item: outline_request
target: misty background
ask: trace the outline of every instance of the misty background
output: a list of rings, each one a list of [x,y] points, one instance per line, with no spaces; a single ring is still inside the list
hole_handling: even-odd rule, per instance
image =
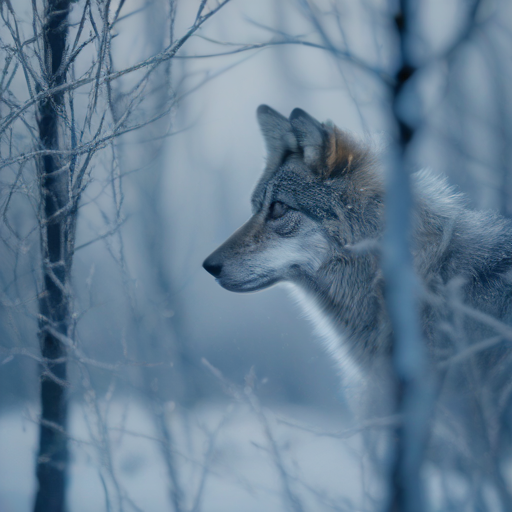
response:
[[[277,286],[260,293],[237,295],[224,290],[200,267],[205,257],[250,217],[250,194],[264,167],[265,151],[254,112],[263,102],[287,116],[297,106],[321,121],[330,120],[382,152],[390,136],[389,94],[383,76],[392,74],[397,64],[393,18],[396,3],[383,1],[232,0],[205,22],[171,60],[157,69],[130,118],[141,127],[113,138],[92,157],[89,180],[80,200],[72,271],[74,336],[79,357],[69,365],[70,476],[67,497],[69,511],[146,510],[258,511],[263,510],[374,510],[384,494],[361,439],[338,434],[353,426],[336,370],[313,328],[285,289]],[[512,5],[505,1],[472,2],[435,0],[416,4],[417,30],[411,44],[421,68],[415,83],[422,102],[411,109],[417,128],[414,157],[418,169],[428,167],[447,176],[475,208],[494,209],[508,216],[511,211],[511,81]],[[0,512],[31,511],[36,485],[39,359],[37,298],[40,278],[33,160],[9,163],[9,159],[32,151],[29,129],[13,127],[2,142],[0,259]],[[173,2],[130,0],[109,5],[112,13],[122,5],[110,48],[113,69],[119,71],[160,52],[169,36],[168,16]],[[1,115],[5,117],[15,94],[20,104],[31,96],[24,74],[6,65],[10,55],[4,48]],[[123,114],[143,71],[136,71],[113,81],[113,112],[106,125]],[[193,24],[200,1],[177,1],[174,31],[178,38]],[[31,37],[33,13],[30,1],[10,1],[24,40]],[[73,75],[79,78],[95,60],[96,47],[91,43],[76,60]],[[83,117],[92,94],[88,85],[75,91],[75,108]],[[12,45],[12,35],[5,22],[11,15],[4,1],[1,45]],[[70,31],[76,33],[85,3],[72,3]],[[101,89],[97,110],[108,109],[107,92]],[[443,478],[427,467],[434,489]],[[162,113],[166,114],[145,126],[143,120]],[[236,397],[245,390],[258,401]],[[457,483],[459,495],[467,491],[464,482]],[[105,4],[91,1],[93,13]],[[87,18],[84,37],[93,31]]]

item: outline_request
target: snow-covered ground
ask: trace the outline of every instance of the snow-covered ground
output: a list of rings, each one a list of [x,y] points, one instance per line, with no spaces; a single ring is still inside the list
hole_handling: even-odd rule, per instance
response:
[[[170,403],[164,407],[165,422],[172,427],[175,466],[183,492],[185,509],[209,512],[270,512],[288,510],[293,499],[299,499],[305,510],[365,510],[374,508],[368,500],[370,494],[376,495],[368,486],[371,470],[363,452],[361,439],[356,436],[342,439],[323,434],[343,431],[348,427],[341,419],[326,416],[314,409],[300,407],[258,412],[246,404],[221,404],[200,406],[184,415]],[[110,510],[135,510],[154,512],[173,510],[170,496],[169,475],[162,449],[166,444],[155,426],[154,417],[144,405],[128,399],[95,405],[73,404],[70,415],[71,457],[68,499],[70,512],[100,512]],[[33,406],[0,414],[0,512],[28,512],[31,508],[35,490],[34,466],[37,441],[37,410]]]

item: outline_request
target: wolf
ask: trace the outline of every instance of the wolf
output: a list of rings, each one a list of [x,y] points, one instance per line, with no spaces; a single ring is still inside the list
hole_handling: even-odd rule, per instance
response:
[[[385,186],[379,158],[372,149],[330,123],[322,123],[297,107],[288,118],[264,104],[257,109],[257,117],[267,150],[266,167],[252,195],[253,216],[203,262],[203,266],[225,289],[235,292],[255,292],[283,282],[291,286],[314,320],[326,333],[327,347],[343,372],[350,365],[368,373],[375,361],[390,361],[393,348],[393,333],[386,305],[386,285],[382,270],[380,249],[385,227]],[[420,325],[429,359],[453,388],[458,388],[468,372],[478,375],[479,383],[465,386],[485,393],[486,386],[504,393],[492,403],[508,403],[510,399],[510,352],[512,309],[512,222],[495,213],[470,210],[464,196],[448,185],[445,179],[424,170],[412,174],[414,205],[410,240],[417,281]],[[460,362],[471,360],[471,364],[461,370]]]
[[[385,194],[383,175],[376,155],[368,147],[330,123],[321,123],[297,107],[288,119],[264,104],[257,109],[257,118],[266,144],[267,154],[266,168],[252,195],[253,216],[203,262],[203,266],[225,289],[235,292],[254,292],[282,282],[293,285],[296,291],[328,324],[336,341],[344,340],[349,357],[364,365],[376,357],[390,354],[392,349],[392,332],[385,300],[385,289],[379,247],[384,232]],[[495,213],[473,211],[467,208],[465,198],[447,185],[446,180],[425,170],[412,175],[415,200],[412,240],[414,267],[422,287],[421,326],[427,346],[438,354],[449,351],[449,319],[454,313],[447,303],[450,290],[469,308],[485,314],[484,320],[467,319],[466,336],[475,341],[485,333],[502,334],[512,315],[512,223]],[[491,327],[492,319],[503,320],[502,333]],[[336,355],[337,346],[329,349]],[[452,287],[459,282],[457,293]]]

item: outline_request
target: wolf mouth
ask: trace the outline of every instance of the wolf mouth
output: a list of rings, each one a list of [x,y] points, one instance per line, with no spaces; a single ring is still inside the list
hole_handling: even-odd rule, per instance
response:
[[[276,284],[280,280],[277,278],[263,279],[258,277],[254,277],[241,282],[231,282],[227,280],[221,276],[221,277],[215,279],[217,283],[225,289],[229,291],[241,293],[245,293],[258,291]]]

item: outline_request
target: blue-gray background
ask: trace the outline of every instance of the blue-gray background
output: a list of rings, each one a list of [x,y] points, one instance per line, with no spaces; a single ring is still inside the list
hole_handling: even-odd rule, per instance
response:
[[[72,404],[87,403],[86,389],[95,389],[94,400],[130,404],[144,403],[147,385],[171,411],[207,410],[198,422],[212,430],[217,408],[231,399],[202,362],[203,358],[222,371],[226,378],[244,388],[247,374],[255,375],[257,396],[273,410],[313,418],[324,427],[345,414],[343,397],[334,366],[301,310],[279,285],[262,293],[239,295],[225,291],[200,267],[204,258],[250,216],[250,193],[264,166],[264,149],[254,112],[264,102],[286,115],[299,106],[321,121],[329,120],[368,142],[378,151],[385,147],[391,128],[387,88],[376,75],[327,50],[296,44],[279,45],[211,58],[185,58],[230,51],[242,45],[277,40],[285,33],[326,47],[326,40],[367,62],[368,67],[392,73],[397,63],[391,1],[267,1],[233,0],[207,22],[198,37],[190,39],[172,62],[170,90],[161,75],[134,116],[142,119],[172,97],[176,100],[169,117],[120,138],[97,154],[79,214],[73,277],[77,325],[76,338],[82,354],[90,359],[90,387],[78,366],[70,366]],[[430,167],[466,193],[472,206],[508,212],[507,191],[510,166],[511,100],[510,30],[511,10],[509,2],[482,2],[476,21],[478,25],[448,58],[445,53],[465,30],[467,7],[464,1],[427,1],[419,7],[417,35],[413,43],[419,62],[429,62],[418,78],[421,104],[405,106],[419,125],[414,154],[417,167]],[[10,209],[9,218],[26,237],[14,253],[6,242],[1,248],[3,301],[0,308],[2,360],[0,371],[0,443],[14,458],[0,461],[0,510],[24,511],[32,500],[38,389],[38,355],[35,286],[38,274],[38,237],[29,233],[35,217],[21,198]],[[117,71],[157,52],[166,32],[167,3],[159,0],[146,4],[140,0],[127,0],[122,12],[137,12],[119,23],[111,51]],[[178,1],[175,31],[179,37],[192,24],[199,1]],[[126,455],[125,472],[140,481],[154,465]],[[81,502],[79,480],[87,488],[88,479],[73,478],[72,510],[94,510]],[[31,26],[30,2],[15,7],[28,38]],[[254,491],[235,505],[260,510],[266,502]],[[126,91],[141,77],[131,73],[118,81],[119,91]],[[13,81],[21,99],[28,97],[21,72]],[[88,67],[94,53],[91,49],[77,65],[77,75]],[[203,502],[204,510],[225,510],[212,497]],[[143,496],[138,503],[145,510],[166,510],[162,501],[147,508]],[[71,420],[78,430],[88,423],[75,412]],[[77,92],[77,105],[85,107],[88,96]],[[3,181],[6,191],[13,182],[13,170]],[[325,38],[312,21],[312,16],[321,22]],[[20,137],[19,147],[30,149],[30,142]],[[72,11],[75,21],[80,15],[80,1]],[[91,476],[102,463],[90,462]],[[5,484],[7,471],[17,483]],[[252,443],[249,435],[239,446]],[[3,241],[10,237],[3,228]],[[4,26],[1,37],[9,37]]]

